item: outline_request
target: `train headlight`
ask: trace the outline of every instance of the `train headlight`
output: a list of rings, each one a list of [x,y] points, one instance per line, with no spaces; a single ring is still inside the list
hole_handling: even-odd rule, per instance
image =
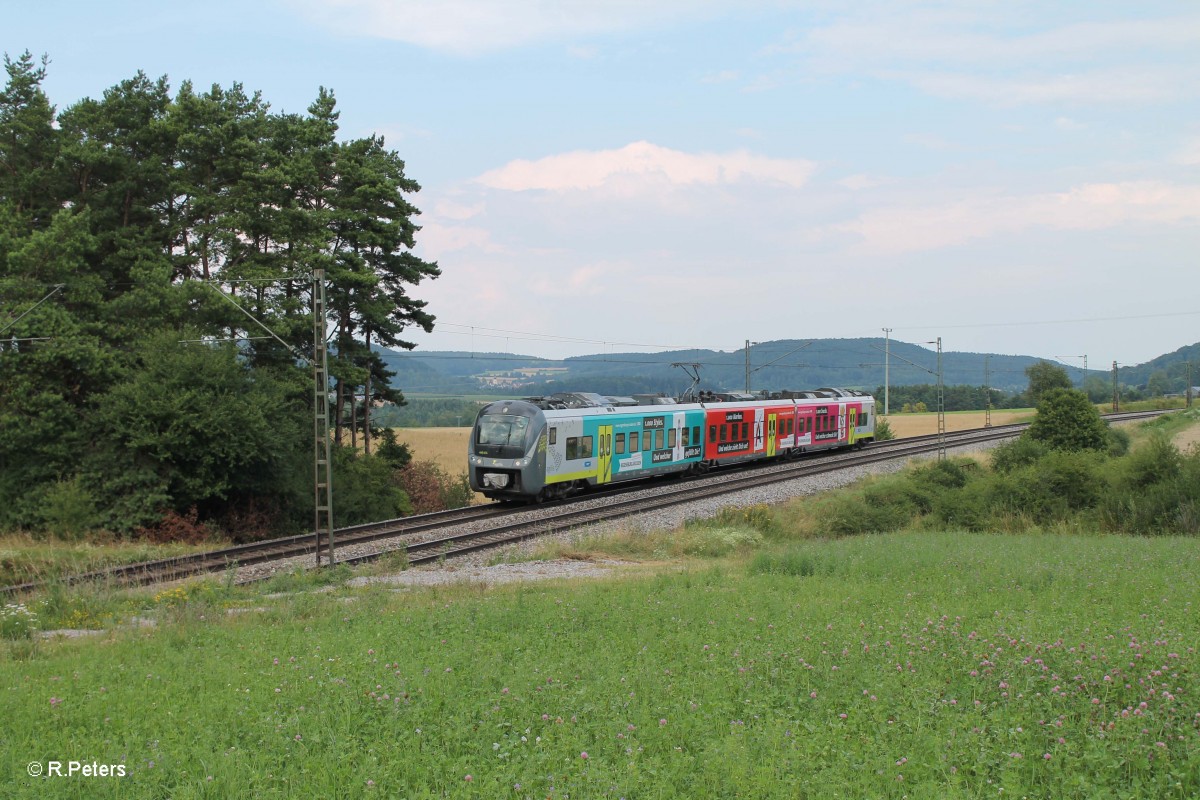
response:
[[[518,459],[514,461],[514,466],[517,468],[522,468],[525,464],[525,459]]]

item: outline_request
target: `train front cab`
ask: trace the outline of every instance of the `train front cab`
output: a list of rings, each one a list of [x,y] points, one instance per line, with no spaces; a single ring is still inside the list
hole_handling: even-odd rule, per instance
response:
[[[537,497],[544,487],[546,446],[545,419],[542,411],[535,405],[521,401],[500,401],[484,407],[480,412],[472,429],[468,453],[470,486],[473,490],[495,500],[526,500]]]

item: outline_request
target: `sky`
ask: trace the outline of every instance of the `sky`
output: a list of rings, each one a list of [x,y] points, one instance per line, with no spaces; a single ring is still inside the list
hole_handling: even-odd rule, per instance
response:
[[[1136,364],[1200,340],[1200,5],[1193,0],[936,2],[791,0],[274,0],[1,2],[0,48],[13,59],[25,50],[51,58],[45,89],[59,110],[141,72],[203,87],[236,83],[260,92],[277,112],[303,112],[324,86],[336,94],[343,139],[382,134],[422,189],[409,199],[420,211],[417,253],[439,264],[443,276],[411,290],[439,320],[433,334],[409,331],[421,350],[508,351],[546,357],[698,347],[734,352],[748,340],[883,337],[918,343],[942,338],[944,350],[1035,355],[1094,368]]]

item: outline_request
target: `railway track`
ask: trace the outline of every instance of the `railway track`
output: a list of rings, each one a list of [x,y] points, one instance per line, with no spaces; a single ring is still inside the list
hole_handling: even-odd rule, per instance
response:
[[[584,498],[606,500],[599,508],[576,509],[569,500],[538,506],[538,518],[504,522],[504,518],[529,512],[528,506],[476,506],[348,527],[334,531],[337,548],[387,541],[379,552],[342,559],[338,563],[361,563],[404,548],[410,565],[425,564],[607,520],[615,519],[766,485],[848,468],[934,452],[943,447],[938,433],[877,443],[866,450],[815,455],[794,461],[757,464],[751,469],[727,469],[698,478],[661,480],[652,495],[621,500],[622,494],[642,493],[656,485],[645,482],[588,493]],[[67,585],[94,582],[121,587],[163,582],[193,575],[313,555],[317,545],[312,533],[223,548],[209,552],[144,562],[62,577],[56,582]],[[1029,423],[1013,424],[945,433],[945,447],[955,447],[1019,436]],[[21,595],[47,587],[46,581],[0,587],[0,595]],[[1142,419],[1165,413],[1156,411],[1105,415],[1110,422]],[[479,530],[460,532],[462,525],[484,523]]]

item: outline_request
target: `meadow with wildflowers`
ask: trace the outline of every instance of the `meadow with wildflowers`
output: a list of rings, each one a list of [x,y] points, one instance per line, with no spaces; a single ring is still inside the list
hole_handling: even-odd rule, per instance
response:
[[[673,798],[1192,797],[1200,793],[1200,683],[1197,679],[1200,549],[1188,538],[916,532],[775,544],[755,555],[699,560],[592,581],[483,588],[467,585],[396,591],[375,587],[273,596],[221,586],[160,597],[156,628],[113,627],[98,640],[0,644],[0,786],[16,797],[234,797]],[[29,778],[26,764],[51,758],[126,765],[124,778]]]

